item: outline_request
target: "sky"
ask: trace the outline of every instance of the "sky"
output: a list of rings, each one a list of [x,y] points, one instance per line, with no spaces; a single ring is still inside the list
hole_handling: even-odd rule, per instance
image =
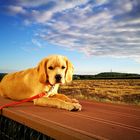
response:
[[[102,72],[108,72],[112,71],[115,72],[140,73],[140,0],[0,0],[0,72],[12,72],[37,66],[40,60],[52,54],[58,54],[67,56],[75,66],[75,74],[96,74]]]

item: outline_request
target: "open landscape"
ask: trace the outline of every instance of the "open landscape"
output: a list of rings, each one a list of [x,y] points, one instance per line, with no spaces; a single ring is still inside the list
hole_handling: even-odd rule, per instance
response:
[[[74,80],[71,84],[67,85],[64,85],[60,87],[60,91],[59,92],[63,93],[71,97],[78,99],[85,99],[99,101],[103,102],[122,103],[133,104],[140,105],[140,79],[111,79],[101,80],[97,79],[99,80]]]
[[[88,75],[74,75],[74,79],[70,84],[62,85],[60,86],[59,93],[62,93],[67,95],[73,98],[79,99],[83,99],[95,101],[106,102],[126,104],[131,104],[140,105],[140,75],[130,74],[114,73],[110,72],[112,73],[100,73],[96,75],[86,76]],[[0,73],[0,80],[1,80],[6,73]]]

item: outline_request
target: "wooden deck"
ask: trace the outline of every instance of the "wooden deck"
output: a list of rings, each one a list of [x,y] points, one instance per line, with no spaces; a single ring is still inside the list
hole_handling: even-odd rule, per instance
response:
[[[59,109],[47,107],[44,107],[34,106],[33,103],[25,103],[19,106],[6,108],[2,110],[0,115],[2,115],[18,122],[36,130],[55,139],[62,140],[86,140],[101,139],[120,140],[124,139],[125,140],[139,140],[140,138],[140,107],[136,106],[124,105],[118,105],[106,103],[101,103],[86,101],[81,101],[82,107],[83,105],[83,110],[79,112],[71,112]],[[0,105],[2,105],[11,102],[11,100],[5,99],[0,97]]]

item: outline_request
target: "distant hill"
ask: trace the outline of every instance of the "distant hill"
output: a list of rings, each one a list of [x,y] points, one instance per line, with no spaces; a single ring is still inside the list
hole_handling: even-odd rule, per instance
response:
[[[125,73],[111,72],[104,72],[94,75],[74,75],[74,79],[80,80],[89,79],[140,79],[140,74]]]
[[[98,78],[103,78],[101,77],[106,78],[138,78],[139,77],[140,79],[140,74],[124,73],[112,72],[102,72],[104,73],[100,73],[96,75],[94,76]]]

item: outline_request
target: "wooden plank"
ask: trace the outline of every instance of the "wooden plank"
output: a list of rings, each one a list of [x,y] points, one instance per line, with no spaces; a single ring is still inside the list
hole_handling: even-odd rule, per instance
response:
[[[81,101],[82,107],[83,105],[83,110],[80,112],[71,112],[64,110],[54,108],[34,106],[33,103],[25,103],[19,106],[15,107],[7,108],[3,109],[2,114],[3,115],[14,120],[30,127],[44,134],[52,137],[59,140],[64,139],[70,140],[73,139],[81,140],[100,139],[110,139],[114,140],[129,139],[134,139],[136,140],[140,138],[140,107],[127,105],[119,105],[104,103],[100,103],[88,101]],[[7,99],[0,98],[0,104],[1,104],[5,103],[10,101]]]

